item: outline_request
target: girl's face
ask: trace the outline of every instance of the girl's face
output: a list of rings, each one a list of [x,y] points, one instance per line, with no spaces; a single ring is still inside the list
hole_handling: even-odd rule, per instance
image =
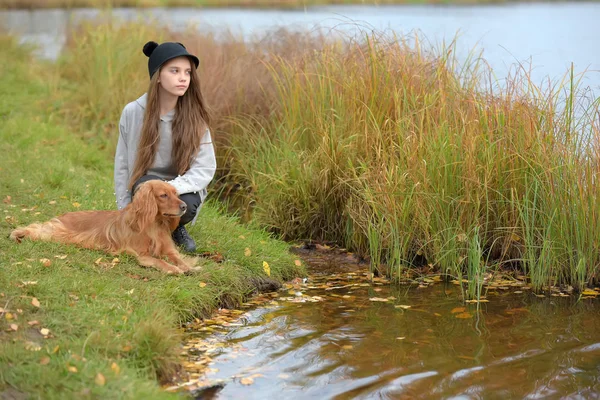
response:
[[[187,57],[183,56],[170,60],[163,65],[160,71],[158,82],[163,91],[174,96],[183,96],[187,90],[189,86],[191,78],[191,62]]]

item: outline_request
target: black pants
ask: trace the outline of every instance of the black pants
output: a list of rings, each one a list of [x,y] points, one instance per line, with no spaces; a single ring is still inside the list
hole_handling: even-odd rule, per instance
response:
[[[192,221],[196,215],[199,207],[201,205],[201,201],[199,193],[186,193],[179,196],[179,198],[187,204],[187,209],[185,214],[181,217],[179,226],[182,226]],[[164,179],[154,175],[144,175],[138,179],[133,186],[132,191],[132,199],[135,194],[137,187],[142,183],[151,180],[164,180]]]

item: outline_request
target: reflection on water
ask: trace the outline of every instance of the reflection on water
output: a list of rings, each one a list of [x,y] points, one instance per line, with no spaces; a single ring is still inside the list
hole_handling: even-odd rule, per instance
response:
[[[367,29],[386,30],[402,34],[418,31],[434,46],[450,42],[459,33],[457,52],[462,60],[473,50],[485,50],[483,56],[495,70],[499,78],[504,78],[517,62],[530,72],[535,84],[539,84],[546,76],[555,81],[563,76],[573,62],[576,72],[590,71],[584,78],[583,87],[589,86],[595,91],[600,91],[600,65],[597,40],[600,35],[600,6],[595,2],[565,3],[509,4],[470,6],[340,6],[314,7],[301,10],[177,9],[152,8],[141,12],[134,9],[114,9],[113,14],[122,19],[154,18],[175,31],[193,24],[198,30],[215,32],[230,30],[244,37],[258,36],[281,26],[293,29],[312,30],[318,27],[328,30],[356,31],[356,23]],[[0,11],[0,24],[20,35],[25,40],[43,45],[40,54],[55,59],[65,41],[65,34],[68,24],[100,15],[95,9],[72,10]]]
[[[575,298],[538,298],[528,292],[517,294],[501,290],[488,293],[489,303],[481,303],[479,313],[476,305],[462,305],[457,287],[438,284],[422,289],[382,285],[356,285],[330,290],[323,289],[317,274],[312,289],[304,289],[304,296],[319,296],[324,301],[297,303],[280,300],[269,306],[252,311],[241,326],[223,328],[205,339],[224,343],[219,355],[214,357],[210,372],[202,379],[226,381],[225,387],[216,397],[220,399],[263,399],[278,396],[296,399],[344,399],[481,398],[485,399],[558,398],[597,398],[600,391],[600,304],[598,300],[585,300],[578,303]],[[359,282],[360,274],[345,277],[348,284]],[[387,302],[369,301],[374,298],[393,298]],[[244,385],[243,377],[254,378],[253,383]]]

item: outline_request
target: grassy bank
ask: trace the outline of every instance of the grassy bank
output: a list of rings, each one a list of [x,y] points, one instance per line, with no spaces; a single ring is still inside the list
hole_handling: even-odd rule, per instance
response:
[[[216,307],[236,305],[265,283],[276,283],[291,278],[301,271],[284,243],[272,240],[264,231],[241,227],[234,218],[224,217],[213,203],[203,207],[198,223],[191,229],[200,250],[223,256],[222,263],[216,257],[199,259],[204,271],[192,276],[172,277],[138,266],[133,258],[126,256],[115,259],[101,252],[82,250],[71,246],[27,241],[18,245],[8,239],[9,231],[17,226],[47,219],[67,211],[113,208],[112,163],[105,153],[85,142],[60,121],[48,100],[57,78],[50,66],[39,64],[9,38],[0,37],[0,101],[1,135],[0,185],[2,220],[0,224],[0,398],[177,398],[160,390],[157,379],[168,380],[176,373],[181,339],[180,323],[210,314]],[[270,278],[263,269],[263,260],[270,265]]]
[[[343,4],[379,5],[402,4],[488,4],[519,2],[521,0],[224,0],[107,0],[4,0],[0,5],[0,9],[34,9],[55,8],[110,7],[213,7],[224,8],[228,7],[235,8],[276,8],[295,9],[313,6]]]
[[[536,291],[551,285],[572,285],[579,289],[598,280],[600,269],[600,218],[597,206],[599,187],[595,177],[599,168],[598,113],[599,100],[582,97],[577,86],[580,74],[567,70],[563,81],[543,90],[530,80],[527,71],[517,71],[500,86],[483,60],[475,55],[460,66],[450,55],[456,52],[452,46],[431,53],[418,42],[371,33],[356,42],[282,32],[248,44],[232,39],[217,43],[213,37],[196,34],[179,35],[163,32],[163,36],[185,42],[192,51],[202,55],[202,83],[215,115],[215,127],[220,144],[220,175],[226,179],[229,198],[238,198],[255,221],[286,238],[333,241],[369,257],[375,270],[401,278],[408,267],[428,265],[429,270],[468,280],[464,296],[477,296],[484,276],[499,270],[515,270],[527,275]],[[144,68],[138,49],[144,38],[153,37],[144,26],[129,25],[122,27],[88,27],[79,32],[71,42],[58,70],[78,84],[77,90],[61,87],[56,90],[68,115],[85,116],[81,123],[112,152],[114,123],[126,98],[133,98],[147,83],[138,71]]]

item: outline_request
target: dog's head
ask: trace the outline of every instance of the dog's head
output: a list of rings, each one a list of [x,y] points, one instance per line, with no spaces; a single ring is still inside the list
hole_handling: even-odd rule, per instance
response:
[[[143,183],[139,186],[134,194],[131,206],[132,217],[131,222],[135,230],[140,231],[144,230],[156,221],[168,219],[170,226],[176,226],[181,216],[186,213],[187,207],[186,203],[179,199],[177,192],[174,186],[166,182],[158,180],[151,180]]]

